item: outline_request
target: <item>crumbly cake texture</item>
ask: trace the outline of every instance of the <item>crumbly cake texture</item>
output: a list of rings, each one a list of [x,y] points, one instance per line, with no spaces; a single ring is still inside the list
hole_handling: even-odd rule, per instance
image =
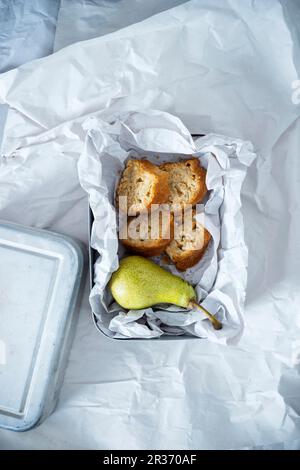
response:
[[[134,215],[142,211],[150,208],[152,204],[162,204],[168,201],[170,195],[169,182],[169,176],[167,172],[163,171],[157,166],[146,160],[132,160],[134,159],[128,161],[126,166],[121,176],[116,193],[116,206],[117,208],[121,207],[120,200],[120,196],[127,196],[127,207],[125,206],[129,215]]]
[[[160,165],[160,169],[161,169],[169,173],[169,184],[170,190],[169,203],[174,204],[189,204],[194,205],[201,202],[207,193],[206,181],[206,171],[200,164],[199,160],[196,158],[189,159],[174,163],[171,162]]]
[[[130,220],[128,227],[128,233],[126,238],[121,240],[121,241],[126,248],[133,253],[139,254],[147,257],[158,256],[163,252],[170,243],[173,237],[173,216],[169,211],[165,212],[160,212],[158,211],[150,216],[149,213],[147,224],[144,230],[144,226],[137,217]]]
[[[208,246],[211,239],[211,234],[206,230],[202,224],[196,222],[195,215],[195,210],[193,210],[193,217],[190,230],[182,230],[180,237],[174,238],[166,248],[166,253],[179,271],[183,271],[196,265],[202,258]]]

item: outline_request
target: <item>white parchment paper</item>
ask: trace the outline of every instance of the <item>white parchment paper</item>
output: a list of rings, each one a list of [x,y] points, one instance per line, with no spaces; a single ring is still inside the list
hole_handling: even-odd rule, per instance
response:
[[[94,216],[91,243],[100,255],[95,264],[95,284],[90,297],[91,305],[98,318],[98,326],[115,338],[157,338],[164,334],[171,335],[188,334],[220,342],[235,341],[240,337],[244,324],[242,315],[246,284],[247,250],[244,243],[243,222],[240,210],[240,192],[246,169],[252,162],[255,157],[251,143],[211,134],[194,142],[189,132],[179,119],[167,113],[154,110],[143,112],[134,112],[125,114],[111,124],[92,117],[82,126],[88,131],[84,151],[79,162],[79,175],[82,187],[88,192]],[[112,274],[118,267],[120,258],[124,253],[124,249],[119,250],[118,235],[118,216],[114,207],[115,189],[128,158],[146,157],[155,164],[176,160],[193,155],[200,159],[201,165],[207,169],[206,181],[209,192],[209,197],[204,206],[204,223],[212,236],[212,240],[204,257],[197,265],[180,274],[173,265],[166,268],[174,273],[181,276],[195,287],[200,302],[223,323],[223,329],[216,332],[205,316],[196,311],[187,311],[174,306],[162,306],[127,312],[112,300],[107,284]],[[157,263],[164,265],[161,259],[156,259]]]

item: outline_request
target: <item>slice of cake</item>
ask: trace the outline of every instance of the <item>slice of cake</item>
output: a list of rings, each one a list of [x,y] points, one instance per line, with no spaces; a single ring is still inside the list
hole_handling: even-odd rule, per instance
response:
[[[169,203],[174,204],[189,204],[194,205],[201,202],[207,193],[207,189],[205,181],[206,177],[206,171],[200,164],[199,160],[196,158],[185,160],[175,163],[167,163],[160,165],[160,169],[161,169],[169,173],[169,184],[170,190]]]
[[[167,172],[163,171],[157,166],[146,160],[129,160],[121,176],[116,192],[116,207],[121,209],[122,211],[127,210],[128,215],[134,215],[144,210],[150,209],[152,204],[161,204],[167,202],[170,196],[169,181],[169,176]],[[127,204],[123,204],[120,199],[123,195],[127,197]]]
[[[174,238],[167,247],[165,251],[178,270],[183,271],[197,264],[203,256],[208,246],[211,239],[210,233],[206,230],[202,224],[196,222],[195,216],[196,214],[194,209],[192,212],[192,218],[190,226],[187,229],[184,225],[180,232],[175,227],[174,232]],[[175,223],[176,225],[176,218]]]

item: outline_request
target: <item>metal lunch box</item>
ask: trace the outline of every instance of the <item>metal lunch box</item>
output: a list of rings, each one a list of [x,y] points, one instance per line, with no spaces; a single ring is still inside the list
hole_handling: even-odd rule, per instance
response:
[[[91,237],[92,227],[94,220],[93,212],[88,204],[88,213],[89,235],[89,273],[90,289],[92,289],[94,285],[94,265],[99,254],[96,251],[91,245]],[[94,323],[98,331],[105,335],[107,338],[115,340],[124,341],[149,341],[149,339],[139,338],[124,339],[120,338],[114,338],[108,334],[109,333],[98,324],[96,314],[92,311],[93,319]],[[158,341],[183,340],[197,340],[197,338],[189,335],[171,336],[164,335],[158,338],[154,338],[153,340]],[[193,139],[196,139],[205,135],[203,134],[192,134]]]

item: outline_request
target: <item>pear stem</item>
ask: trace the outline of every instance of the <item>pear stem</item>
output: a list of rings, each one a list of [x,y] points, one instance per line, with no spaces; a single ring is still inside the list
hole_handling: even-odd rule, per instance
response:
[[[222,323],[217,320],[214,316],[203,307],[196,302],[195,300],[191,300],[189,304],[190,309],[191,308],[195,308],[201,311],[208,317],[212,324],[214,328],[214,329],[218,330],[222,329]]]

